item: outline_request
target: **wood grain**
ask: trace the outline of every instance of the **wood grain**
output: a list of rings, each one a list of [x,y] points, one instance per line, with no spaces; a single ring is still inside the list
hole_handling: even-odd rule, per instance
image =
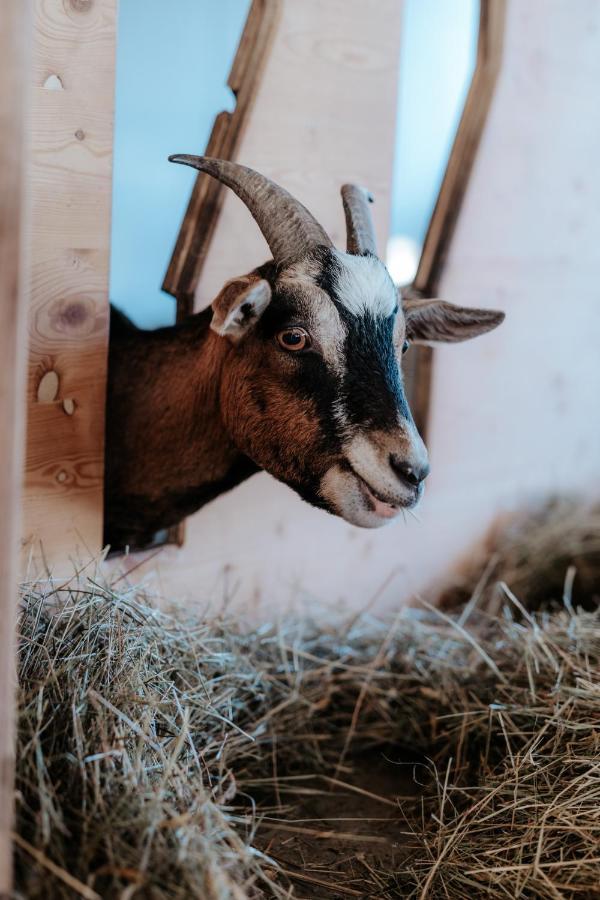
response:
[[[437,295],[440,279],[490,106],[501,64],[506,10],[506,0],[480,0],[480,18],[476,61],[471,83],[434,210],[429,225],[417,271],[411,291],[418,296],[433,297]],[[429,347],[413,347],[404,361],[409,401],[417,427],[426,440],[433,365],[433,350]]]
[[[2,26],[0,30],[0,207],[0,356],[2,368],[0,383],[0,557],[0,897],[8,897],[11,889],[12,845],[14,730],[14,643],[17,601],[17,545],[19,533],[21,487],[23,470],[24,403],[26,295],[25,262],[25,206],[24,177],[25,139],[24,124],[27,94],[29,51],[31,35],[31,4],[26,0],[5,0],[2,7]]]
[[[43,546],[43,557],[52,566],[61,566],[74,556],[100,552],[102,539],[104,413],[108,330],[108,299],[116,0],[35,0],[35,27],[33,57],[32,155],[29,176],[32,190],[31,243],[31,299],[29,322],[28,414],[24,543],[36,551]]]
[[[280,16],[281,0],[253,0],[240,41],[227,83],[237,101],[233,112],[223,111],[217,115],[207,146],[202,152],[208,156],[233,160],[243,134]],[[193,311],[194,295],[221,209],[225,187],[206,174],[198,174],[165,277],[162,288],[177,299],[177,318],[179,322]]]

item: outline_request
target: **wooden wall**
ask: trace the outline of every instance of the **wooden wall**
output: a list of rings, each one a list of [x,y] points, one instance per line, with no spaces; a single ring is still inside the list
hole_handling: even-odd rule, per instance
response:
[[[108,316],[108,294],[116,0],[35,0],[35,33],[31,76],[33,85],[32,154],[29,176],[33,201],[30,234],[31,266],[31,305],[29,319],[28,430],[24,516],[25,546],[53,566],[100,552],[102,534],[103,444]]]
[[[24,188],[26,145],[24,123],[27,98],[28,51],[31,35],[31,6],[28,0],[4,0],[2,7],[2,25],[0,29],[0,368],[0,551],[0,897],[8,897],[11,886],[12,843],[14,728],[14,636],[17,602],[17,546],[19,531],[23,452],[25,350],[26,258],[25,248],[26,198]]]

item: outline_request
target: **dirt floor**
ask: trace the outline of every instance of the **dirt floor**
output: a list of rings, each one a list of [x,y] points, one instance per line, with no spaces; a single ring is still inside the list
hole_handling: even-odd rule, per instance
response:
[[[374,751],[352,760],[340,771],[329,776],[294,776],[279,781],[279,796],[264,799],[274,801],[258,832],[257,844],[271,858],[277,862],[295,888],[294,896],[301,900],[342,900],[348,897],[376,897],[385,900],[401,896],[391,873],[397,871],[399,862],[418,846],[419,841],[414,832],[415,815],[430,780],[428,770],[422,761],[409,758],[394,748],[386,752]],[[380,883],[381,891],[373,894],[373,881]]]

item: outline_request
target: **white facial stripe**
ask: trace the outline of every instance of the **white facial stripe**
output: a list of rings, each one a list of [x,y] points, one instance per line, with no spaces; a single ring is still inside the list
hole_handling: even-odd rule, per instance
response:
[[[332,407],[332,415],[340,431],[343,431],[348,428],[348,418],[347,411],[345,407],[343,399],[341,397],[337,397],[333,402]]]
[[[380,260],[372,256],[360,256],[352,255],[336,250],[334,252],[340,264],[336,287],[337,299],[352,313],[356,315],[369,311],[375,315],[388,316],[392,314],[398,302],[396,289],[386,268]]]

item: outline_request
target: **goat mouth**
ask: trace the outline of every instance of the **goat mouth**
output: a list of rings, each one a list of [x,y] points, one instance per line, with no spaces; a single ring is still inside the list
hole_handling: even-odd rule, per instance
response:
[[[363,497],[370,511],[382,518],[393,518],[400,514],[402,508],[412,506],[417,502],[418,496],[416,495],[407,501],[396,500],[392,500],[376,491],[372,486],[353,469],[351,470],[357,481]]]

